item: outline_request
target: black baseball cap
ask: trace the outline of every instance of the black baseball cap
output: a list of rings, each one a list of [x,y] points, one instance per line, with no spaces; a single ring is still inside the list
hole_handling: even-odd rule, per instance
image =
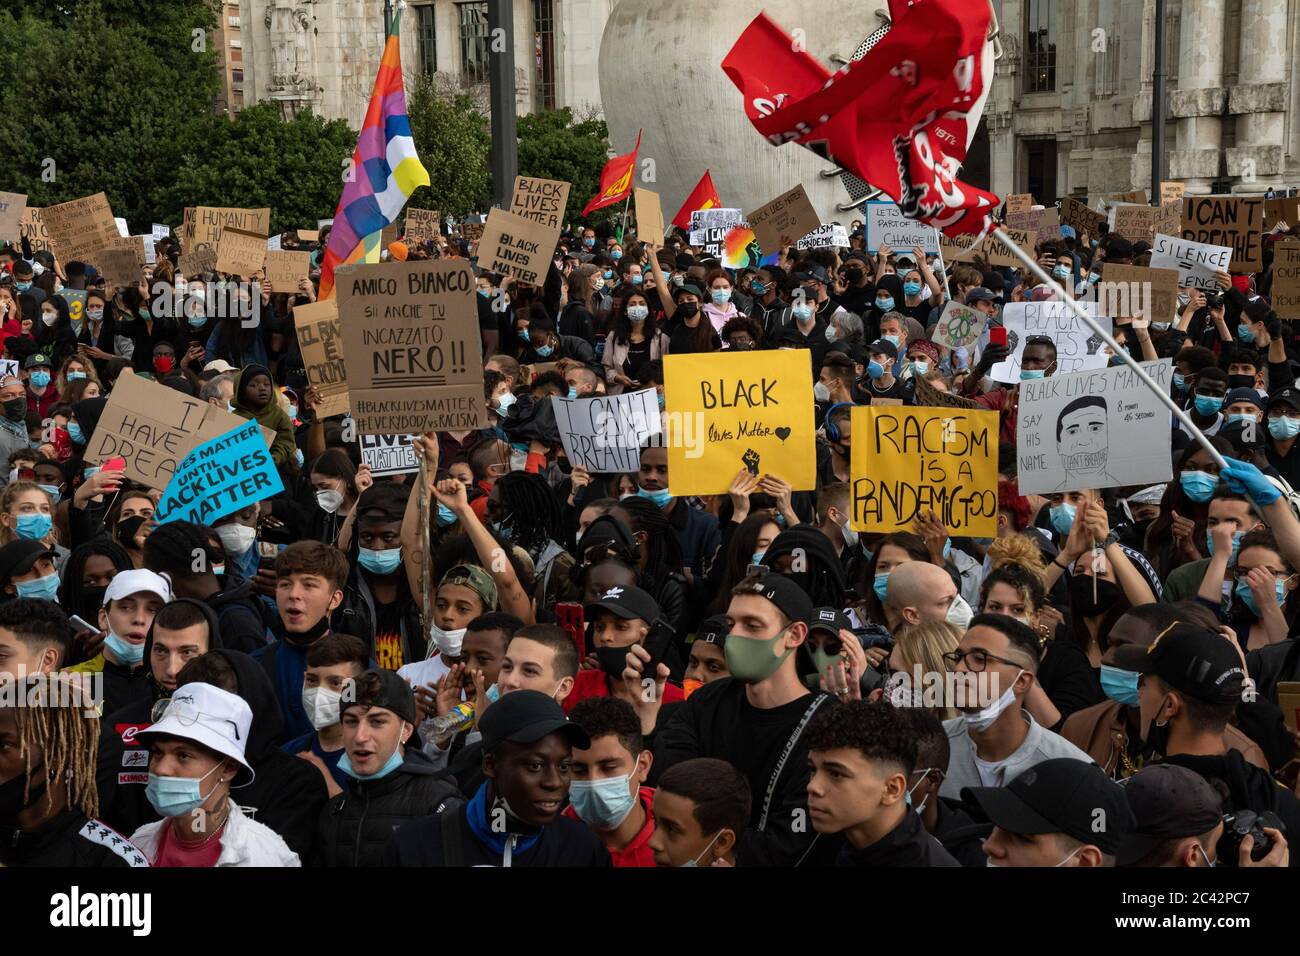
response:
[[[378,707],[391,711],[404,721],[415,725],[419,724],[413,691],[407,682],[394,671],[381,668],[372,668],[357,680],[366,679],[368,674],[379,678],[380,688],[378,695],[365,695],[364,699],[355,699],[346,701],[342,704],[340,713],[345,713],[351,706]]]
[[[24,539],[17,539],[0,548],[0,584],[8,583],[15,576],[31,571],[37,560],[42,557],[56,558],[56,552],[38,540]]]
[[[1149,647],[1127,645],[1116,649],[1113,658],[1113,666],[1141,674],[1157,676],[1172,688],[1193,698],[1208,703],[1224,703],[1240,700],[1245,675],[1240,657],[1231,643],[1214,630],[1179,621],[1160,634]]]
[[[715,615],[705,619],[699,625],[694,636],[694,642],[711,644],[720,648],[724,646],[729,629],[725,615]]]
[[[737,587],[745,592],[754,594],[770,601],[788,618],[793,622],[810,622],[813,617],[813,608],[810,597],[792,580],[764,565],[751,568],[746,576]]]
[[[793,274],[793,280],[800,283],[809,281],[813,281],[824,284],[829,284],[829,278],[825,269],[821,265],[812,264]]]
[[[1224,407],[1228,406],[1237,402],[1249,402],[1260,408],[1263,408],[1263,400],[1256,389],[1249,387],[1243,387],[1230,390],[1225,396],[1224,401]]]
[[[1300,411],[1300,389],[1289,386],[1275,391],[1271,391],[1268,398],[1266,408],[1270,409],[1275,405],[1281,403],[1285,403],[1291,406],[1294,410]]]
[[[1061,833],[1087,844],[1095,845],[1107,855],[1117,855],[1135,822],[1123,788],[1114,782],[1093,762],[1070,758],[1055,758],[1040,762],[1023,772],[1004,787],[966,787],[961,790],[961,801],[976,803],[991,822],[1002,829],[1017,835]]]
[[[1147,856],[1160,844],[1166,841],[1200,836],[1213,830],[1221,818],[1222,799],[1204,777],[1188,768],[1168,763],[1150,764],[1121,783],[1135,819],[1135,824],[1117,855],[1117,863],[1121,866],[1132,865]]]
[[[502,695],[499,700],[484,711],[478,725],[482,738],[483,752],[492,753],[502,742],[521,743],[532,743],[552,733],[561,732],[573,746],[585,749],[590,747],[590,738],[582,727],[569,721],[560,706],[552,697],[538,691],[521,689]]]
[[[886,340],[882,339],[878,339],[868,346],[868,352],[875,354],[882,354],[892,359],[897,358],[897,347]]]
[[[979,301],[986,301],[995,302],[998,297],[995,293],[988,289],[983,287],[977,287],[967,291],[965,298],[965,304],[970,305]]]
[[[611,588],[597,600],[586,605],[585,614],[590,617],[596,610],[606,610],[625,620],[639,619],[651,624],[663,617],[663,613],[659,605],[649,593],[640,588],[615,586]]]
[[[815,609],[809,624],[810,633],[820,630],[827,632],[837,639],[841,630],[852,630],[851,621],[843,612],[833,607],[821,607]]]
[[[50,357],[40,351],[27,357],[22,365],[25,370],[39,367],[52,368],[52,363]]]

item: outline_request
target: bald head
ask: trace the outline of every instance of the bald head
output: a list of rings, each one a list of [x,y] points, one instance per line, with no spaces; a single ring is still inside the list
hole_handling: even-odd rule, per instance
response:
[[[917,624],[927,621],[941,621],[945,619],[952,601],[958,594],[957,588],[947,571],[931,563],[911,561],[894,568],[888,579],[885,606],[891,624]]]

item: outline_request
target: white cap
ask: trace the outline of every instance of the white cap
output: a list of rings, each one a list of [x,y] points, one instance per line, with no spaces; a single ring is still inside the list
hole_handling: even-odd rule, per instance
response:
[[[222,359],[218,359],[207,363],[203,368],[203,371],[215,371],[219,373],[226,373],[237,370],[235,366]]]
[[[255,774],[245,758],[245,747],[249,737],[252,715],[249,705],[243,698],[206,683],[196,682],[182,685],[172,694],[162,718],[137,734],[138,739],[153,735],[164,735],[193,741],[221,755],[235,760],[245,768],[247,775],[241,772],[237,776],[240,787],[252,782]]]
[[[1127,500],[1130,505],[1135,504],[1160,504],[1167,486],[1163,484],[1149,486],[1127,496]]]
[[[134,569],[118,573],[112,580],[106,590],[104,597],[104,606],[108,606],[110,602],[136,593],[153,593],[165,602],[171,601],[171,589],[167,579],[152,571],[145,569]]]

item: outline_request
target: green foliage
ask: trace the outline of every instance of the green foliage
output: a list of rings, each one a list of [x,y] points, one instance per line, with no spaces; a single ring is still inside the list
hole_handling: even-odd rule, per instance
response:
[[[565,222],[578,222],[584,207],[598,191],[600,174],[608,159],[609,142],[607,125],[603,120],[589,119],[575,121],[571,108],[564,108],[521,117],[518,122],[518,162],[520,174],[570,182],[572,186],[565,217]],[[622,206],[615,206],[594,212],[588,221],[593,222],[621,216]]]
[[[462,95],[450,96],[440,90],[433,77],[419,76],[408,91],[407,108],[417,152],[430,178],[430,186],[417,189],[408,201],[410,206],[438,210],[445,216],[449,213],[458,217],[487,208],[491,202],[490,150],[491,142],[487,117],[475,109],[469,97]]]

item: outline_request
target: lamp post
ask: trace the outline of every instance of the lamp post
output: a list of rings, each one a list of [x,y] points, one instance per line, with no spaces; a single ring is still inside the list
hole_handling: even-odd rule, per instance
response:
[[[1158,204],[1160,184],[1165,178],[1166,156],[1166,66],[1165,22],[1166,0],[1155,0],[1154,37],[1155,43],[1152,100],[1152,169],[1151,194],[1152,202]]]
[[[490,0],[488,6],[491,128],[491,169],[495,205],[508,209],[517,169],[517,124],[514,81],[513,0]]]

